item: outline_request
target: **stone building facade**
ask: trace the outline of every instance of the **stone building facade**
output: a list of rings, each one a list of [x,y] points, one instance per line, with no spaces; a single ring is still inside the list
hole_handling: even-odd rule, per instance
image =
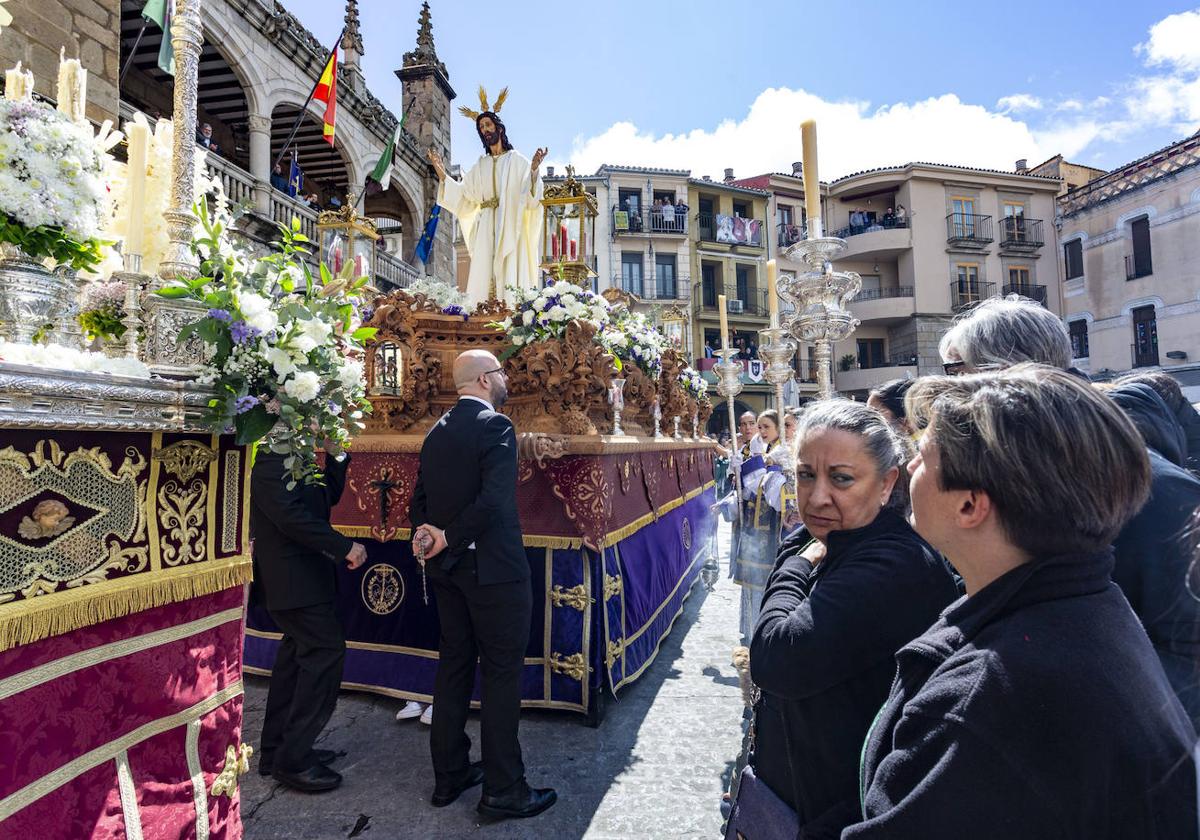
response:
[[[34,74],[36,94],[54,99],[57,80],[60,50],[65,48],[67,58],[79,58],[88,72],[86,116],[97,123],[117,119],[120,46],[120,0],[9,0],[4,7],[14,16],[13,24],[5,29],[0,39],[0,66],[10,69],[19,61]]]
[[[1072,336],[1076,365],[1096,378],[1106,379],[1134,368],[1160,368],[1178,377],[1194,401],[1200,396],[1200,141],[1199,133],[1130,163],[1063,195],[1058,202],[1058,242],[1063,264],[1064,315]]]

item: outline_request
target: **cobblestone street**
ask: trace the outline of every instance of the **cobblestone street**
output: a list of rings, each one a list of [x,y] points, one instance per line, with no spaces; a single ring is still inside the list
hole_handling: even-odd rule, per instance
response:
[[[347,752],[334,766],[346,779],[339,791],[315,796],[290,791],[253,771],[243,778],[242,811],[248,840],[331,840],[335,838],[546,838],[717,838],[720,830],[719,802],[741,742],[742,704],[730,653],[737,640],[738,589],[726,578],[729,530],[724,524],[720,532],[722,576],[711,594],[698,582],[654,663],[638,681],[623,689],[618,699],[607,698],[604,720],[598,730],[585,727],[579,715],[531,710],[522,715],[521,736],[529,783],[558,789],[558,804],[533,820],[492,823],[476,814],[477,788],[446,809],[434,809],[427,803],[433,784],[428,755],[428,728],[415,721],[396,723],[394,716],[402,701],[374,695],[345,693],[319,746]],[[245,740],[257,746],[267,685],[266,678],[247,676]],[[478,757],[478,718],[473,714],[469,731]]]

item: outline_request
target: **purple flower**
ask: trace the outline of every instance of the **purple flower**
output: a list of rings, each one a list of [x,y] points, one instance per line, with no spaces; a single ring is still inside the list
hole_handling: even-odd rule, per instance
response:
[[[461,316],[466,321],[470,317],[463,307],[459,305],[452,304],[442,308],[442,313],[445,314],[457,316]]]
[[[210,308],[207,313],[208,317],[225,322],[229,322],[231,319],[231,315],[228,310],[217,308]]]
[[[259,399],[253,396],[244,396],[238,398],[235,402],[236,413],[241,414],[249,411],[256,407],[260,403]]]
[[[262,334],[260,329],[248,325],[245,321],[238,320],[231,323],[230,328],[230,333],[234,342],[240,345]]]

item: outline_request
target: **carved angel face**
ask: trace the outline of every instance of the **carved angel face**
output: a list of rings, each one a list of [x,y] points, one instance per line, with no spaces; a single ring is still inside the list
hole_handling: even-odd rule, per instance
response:
[[[69,512],[66,506],[60,501],[51,499],[40,502],[34,509],[32,513],[33,520],[46,532],[54,530]]]

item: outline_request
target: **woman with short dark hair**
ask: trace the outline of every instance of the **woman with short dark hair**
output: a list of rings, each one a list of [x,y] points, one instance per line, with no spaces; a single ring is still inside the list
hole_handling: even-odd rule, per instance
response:
[[[796,432],[796,504],[805,527],[784,542],[766,588],[752,644],[750,662],[753,679],[762,691],[755,718],[756,747],[752,762],[754,775],[795,811],[804,837],[830,837],[858,818],[857,758],[868,727],[886,696],[895,668],[893,652],[928,626],[959,593],[947,566],[907,523],[903,514],[902,472],[910,449],[878,412],[860,403],[839,400],[816,403],[801,413]]]
[[[891,693],[869,732],[862,755],[862,822],[845,830],[843,840],[1061,838],[1171,840],[1197,837],[1196,772],[1190,756],[1197,735],[1169,685],[1147,636],[1111,577],[1113,565],[1111,542],[1146,499],[1151,481],[1145,448],[1132,423],[1101,393],[1067,372],[1025,363],[1001,372],[920,380],[908,395],[909,416],[924,428],[918,457],[910,464],[913,526],[962,574],[967,594],[948,608],[931,628],[899,651]]]

